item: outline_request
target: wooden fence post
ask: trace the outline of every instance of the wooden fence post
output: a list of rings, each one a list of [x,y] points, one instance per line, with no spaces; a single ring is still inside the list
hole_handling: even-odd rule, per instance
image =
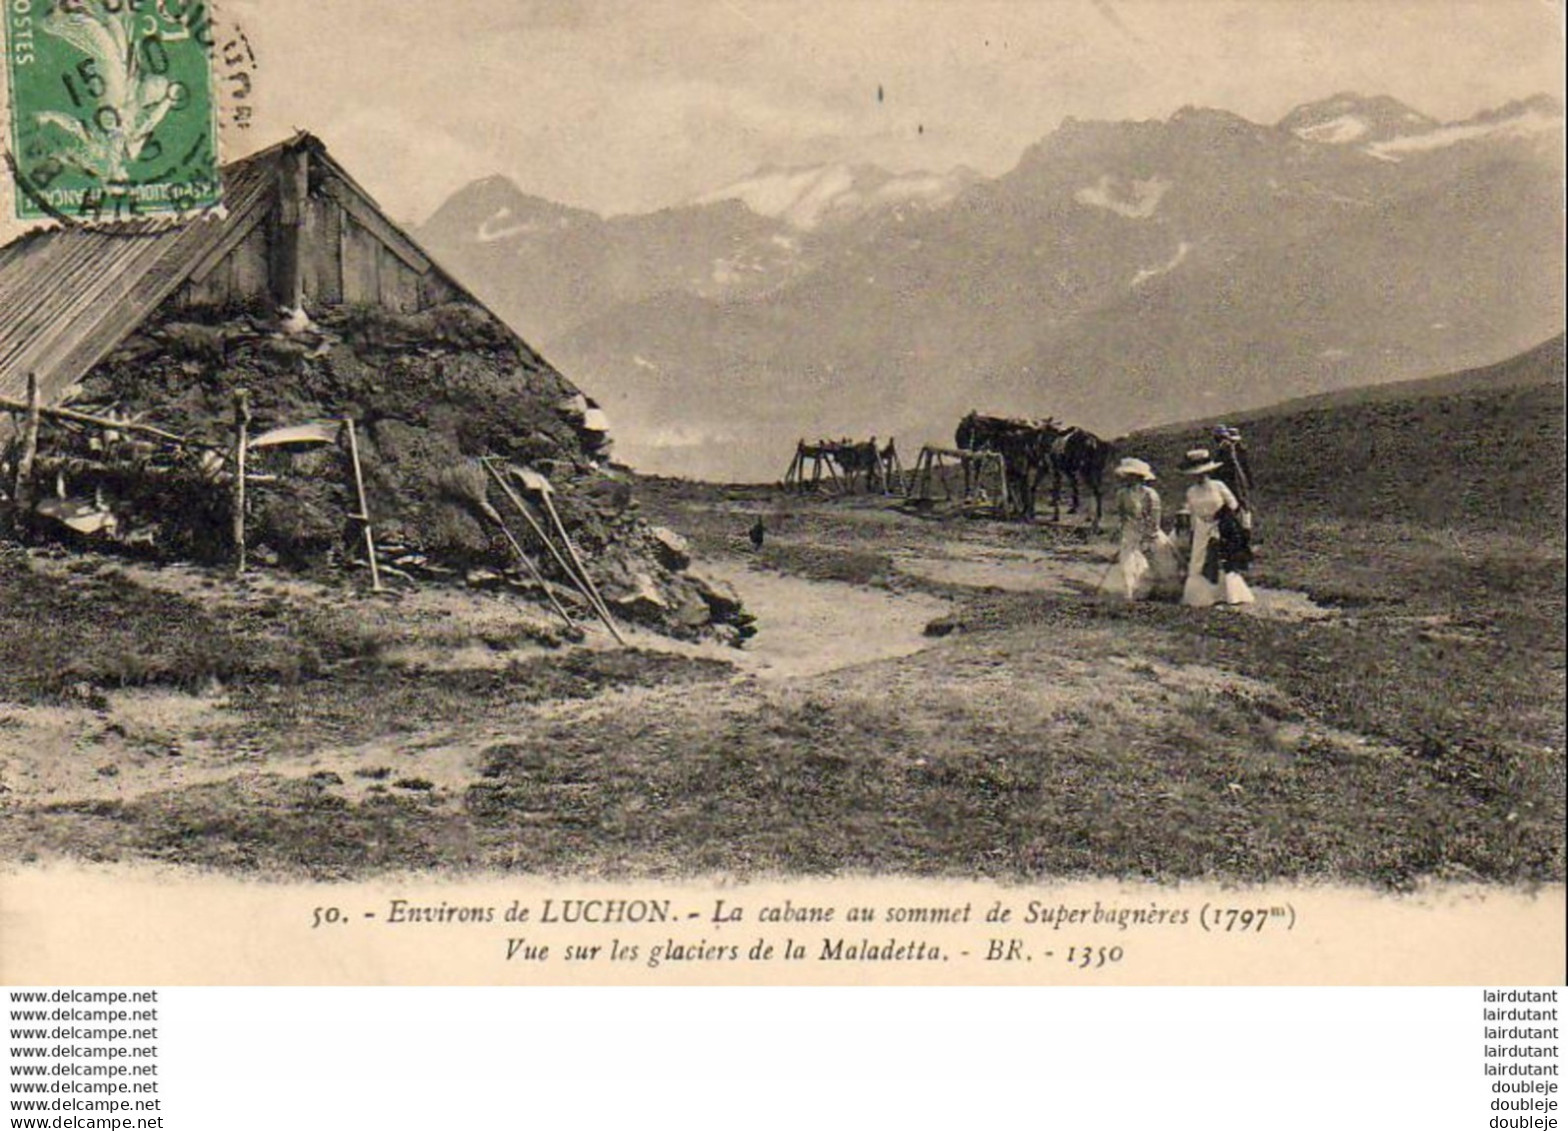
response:
[[[232,490],[232,535],[235,557],[235,576],[244,574],[246,567],[246,472],[249,426],[251,419],[248,390],[239,388],[234,394],[235,445],[234,450],[234,480]]]
[[[27,407],[12,494],[14,529],[19,538],[25,536],[30,527],[30,514],[33,502],[32,481],[33,467],[36,456],[41,410],[41,394],[36,373],[29,372],[27,386]]]

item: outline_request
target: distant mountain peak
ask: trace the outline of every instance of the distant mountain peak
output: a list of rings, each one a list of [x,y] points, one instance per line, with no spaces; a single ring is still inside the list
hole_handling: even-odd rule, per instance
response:
[[[1368,96],[1355,91],[1339,91],[1327,97],[1299,105],[1286,115],[1286,120],[1296,117],[1312,118],[1351,112],[1371,112],[1395,115],[1412,115],[1427,120],[1431,119],[1393,96],[1384,94]]]
[[[508,191],[519,194],[523,192],[510,177],[500,173],[495,173],[472,182],[467,188],[476,191]]]
[[[1470,121],[1476,123],[1520,118],[1532,115],[1538,115],[1544,118],[1563,118],[1565,113],[1564,102],[1553,95],[1545,93],[1539,93],[1522,99],[1510,101],[1497,108],[1476,114]]]
[[[1257,124],[1231,111],[1210,107],[1206,107],[1189,104],[1182,107],[1173,113],[1168,120],[1172,124],[1193,127],[1227,130],[1257,130]]]
[[[1538,141],[1562,130],[1564,123],[1563,103],[1549,95],[1537,95],[1526,99],[1510,102],[1498,108],[1480,112],[1468,119],[1446,123],[1434,123],[1425,129],[1409,130],[1384,138],[1376,139],[1363,147],[1369,154],[1387,161],[1398,161],[1414,153],[1445,149],[1458,145],[1480,142]]]
[[[916,172],[894,173],[870,163],[838,163],[812,166],[790,166],[765,165],[752,174],[696,198],[693,203],[703,205],[737,199],[758,214],[783,221],[797,230],[805,231],[852,222],[871,213],[907,205],[939,207],[982,178],[964,165],[944,173]]]
[[[457,190],[448,200],[448,204],[479,202],[489,204],[510,204],[515,201],[534,199],[529,197],[509,176],[497,173],[471,182]]]
[[[1296,107],[1278,122],[1278,128],[1306,142],[1357,148],[1370,155],[1388,161],[1398,161],[1410,153],[1440,149],[1485,138],[1529,138],[1561,127],[1564,111],[1562,103],[1550,94],[1539,94],[1484,111],[1462,121],[1442,122],[1416,110],[1388,95],[1368,96],[1343,91],[1328,98]]]
[[[1305,141],[1335,145],[1377,143],[1394,137],[1427,131],[1440,125],[1436,120],[1387,95],[1367,96],[1348,91],[1336,93],[1328,98],[1297,106],[1280,120],[1277,127]]]
[[[599,220],[595,213],[567,206],[524,192],[509,176],[494,174],[469,183],[458,190],[421,226],[421,231],[441,233],[440,237],[466,243],[488,243],[520,236],[534,235],[563,230],[579,224]]]

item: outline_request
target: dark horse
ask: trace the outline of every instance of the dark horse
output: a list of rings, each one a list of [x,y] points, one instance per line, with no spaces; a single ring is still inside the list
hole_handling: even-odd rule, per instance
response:
[[[870,440],[858,442],[844,439],[831,443],[824,442],[822,446],[829,454],[845,477],[846,488],[853,493],[857,476],[863,475],[867,493],[879,487],[886,490],[886,469],[876,440],[873,436]]]
[[[972,411],[961,420],[955,434],[955,443],[960,450],[997,452],[1003,457],[1009,490],[1019,515],[1026,519],[1034,518],[1036,492],[1040,481],[1051,466],[1051,447],[1057,429],[1051,420],[1041,423],[982,415]],[[965,473],[967,495],[969,470],[966,464]]]
[[[1104,476],[1112,454],[1112,444],[1079,427],[1070,427],[1056,433],[1051,447],[1050,458],[1052,477],[1053,521],[1059,522],[1061,514],[1060,499],[1063,479],[1071,485],[1072,498],[1069,513],[1078,513],[1080,505],[1080,485],[1092,492],[1095,504],[1093,529],[1099,531],[1102,515],[1102,492]]]

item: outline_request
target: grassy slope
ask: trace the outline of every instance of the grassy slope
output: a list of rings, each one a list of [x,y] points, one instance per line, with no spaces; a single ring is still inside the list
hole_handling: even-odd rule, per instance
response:
[[[1505,532],[1562,545],[1564,517],[1564,383],[1561,337],[1527,354],[1490,369],[1291,403],[1248,417],[1244,431],[1254,464],[1260,512],[1350,519],[1400,520],[1430,527]],[[1175,469],[1186,448],[1206,442],[1209,421],[1136,433],[1121,444],[1124,453],[1145,456],[1163,472],[1167,503],[1176,504],[1182,485]]]
[[[1478,393],[1510,388],[1560,384],[1563,379],[1565,360],[1565,337],[1561,334],[1524,353],[1490,366],[1431,377],[1347,389],[1295,399],[1233,417],[1234,422],[1278,416],[1309,409],[1351,407],[1384,401],[1419,399],[1437,396]]]
[[[24,552],[0,549],[0,633],[10,661],[0,665],[0,702],[27,703],[68,701],[126,687],[165,687],[194,692],[214,681],[257,680],[291,684],[317,677],[326,665],[363,653],[372,646],[356,633],[350,616],[292,607],[281,601],[261,601],[241,611],[219,613],[185,597],[141,588],[112,565],[90,556],[68,564],[68,580],[33,569]]]

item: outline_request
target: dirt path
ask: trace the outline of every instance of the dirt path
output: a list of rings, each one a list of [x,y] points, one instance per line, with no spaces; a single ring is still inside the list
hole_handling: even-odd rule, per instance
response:
[[[971,541],[945,541],[935,547],[935,552],[921,555],[906,553],[895,554],[893,560],[900,571],[910,576],[939,583],[981,589],[991,588],[1011,592],[1074,592],[1074,584],[1092,587],[1105,570],[1105,564],[1091,558],[1086,550],[1075,554],[1015,548],[993,547]]]
[[[951,603],[919,593],[896,593],[844,583],[809,580],[758,569],[736,559],[718,559],[703,563],[708,573],[735,586],[758,621],[760,630],[740,654],[726,656],[747,671],[773,680],[802,677],[915,653],[933,642],[922,634],[926,624],[950,610]]]
[[[1036,592],[1067,595],[1093,591],[1105,577],[1115,550],[1106,546],[1042,549],[991,546],[971,541],[945,541],[935,547],[935,552],[923,554],[899,553],[892,556],[896,567],[906,575],[942,584],[1019,593]],[[1286,620],[1314,620],[1335,616],[1334,611],[1315,604],[1305,592],[1252,586],[1256,602],[1239,610],[1249,615]]]
[[[0,795],[14,802],[127,800],[160,790],[206,784],[260,771],[295,777],[336,773],[349,797],[395,787],[398,780],[413,776],[455,793],[475,779],[481,749],[508,736],[504,727],[425,718],[394,738],[319,749],[307,757],[266,756],[266,737],[239,742],[222,688],[200,696],[155,689],[112,692],[97,708],[68,704],[0,709]],[[922,634],[925,624],[949,610],[949,603],[921,594],[897,594],[848,584],[807,580],[758,569],[741,560],[720,558],[703,563],[708,575],[737,586],[762,628],[743,650],[715,644],[687,645],[645,630],[625,628],[632,645],[643,650],[722,660],[743,676],[781,682],[914,653],[934,642]],[[541,649],[494,650],[473,642],[480,632],[516,626],[520,605],[479,594],[434,592],[413,594],[398,602],[364,602],[361,615],[390,631],[398,625],[419,624],[426,630],[417,643],[398,642],[385,650],[384,660],[434,671],[499,667]],[[605,693],[591,702],[544,703],[529,710],[532,716],[566,718],[590,711],[656,711],[659,692],[630,689]],[[307,583],[259,575],[224,598],[234,604],[279,598],[320,602],[332,596]],[[195,595],[211,583],[193,570],[132,568],[126,571],[141,585]],[[600,651],[619,647],[595,629],[585,645]],[[676,696],[723,696],[722,689],[681,689]]]

